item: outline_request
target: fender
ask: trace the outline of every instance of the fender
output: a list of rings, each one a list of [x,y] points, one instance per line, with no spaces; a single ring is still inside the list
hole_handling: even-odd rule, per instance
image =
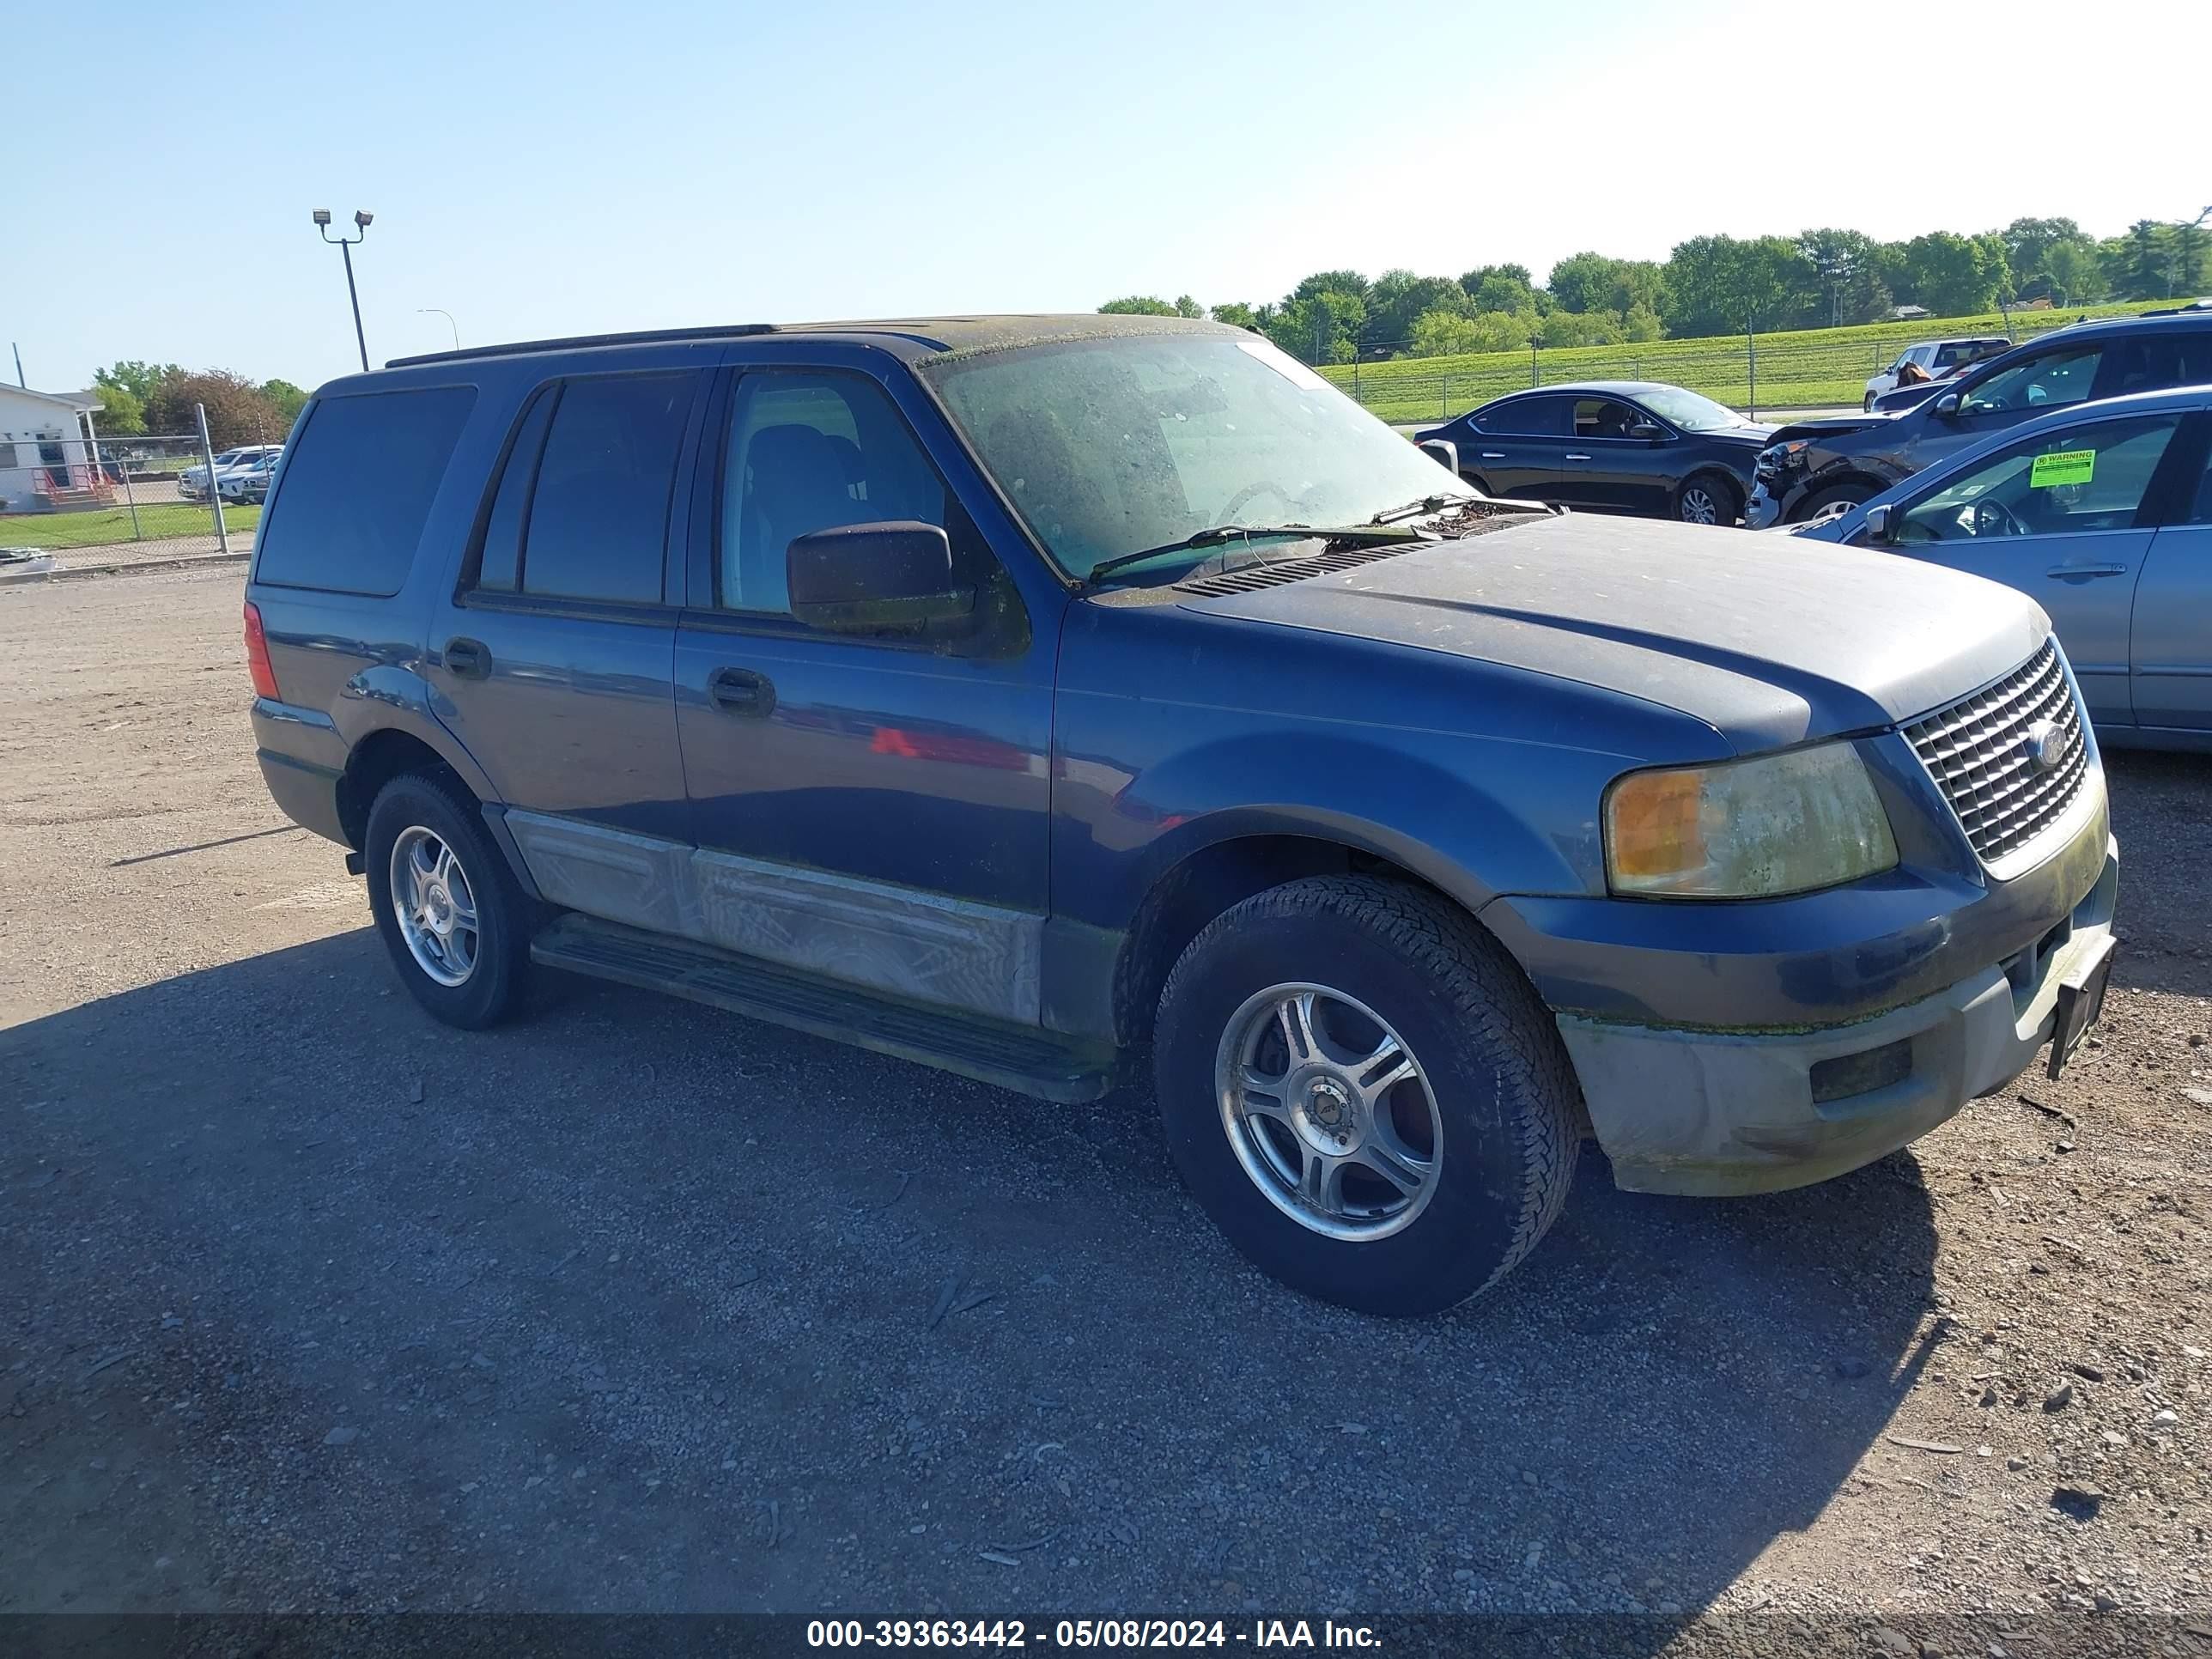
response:
[[[369,665],[347,681],[332,712],[333,721],[349,753],[379,730],[397,730],[425,744],[447,764],[487,808],[505,805],[491,781],[467,749],[434,714],[433,690],[413,669],[386,662]]]
[[[1546,768],[1530,768],[1522,743],[1432,732],[1397,732],[1389,744],[1345,736],[1342,729],[1291,721],[1276,744],[1255,744],[1242,734],[1185,747],[1107,794],[1093,779],[1062,772],[1054,805],[1054,911],[1109,930],[1127,929],[1156,883],[1195,852],[1225,841],[1260,836],[1301,836],[1354,848],[1401,866],[1474,911],[1501,891],[1585,893],[1603,889],[1597,813],[1605,783],[1620,769],[1617,757],[1549,749]],[[1524,797],[1510,808],[1470,781],[1486,775],[1512,776]],[[1524,793],[1531,786],[1573,796],[1565,811],[1531,811]],[[1580,834],[1563,842],[1545,838],[1530,827],[1571,815]],[[1421,750],[1454,749],[1452,762]]]

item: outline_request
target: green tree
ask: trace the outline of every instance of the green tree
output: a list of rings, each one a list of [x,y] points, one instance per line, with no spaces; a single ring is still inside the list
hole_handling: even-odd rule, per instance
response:
[[[1174,316],[1181,314],[1176,305],[1155,296],[1133,295],[1110,301],[1097,307],[1099,314],[1127,314],[1159,316]]]
[[[1980,240],[1940,230],[1915,237],[1905,247],[1905,264],[1913,301],[1939,317],[1970,315],[1992,309],[1998,294],[2003,263],[2001,244],[1995,248]]]
[[[1662,338],[1664,331],[1660,314],[1652,306],[1640,302],[1629,307],[1623,317],[1623,331],[1626,341],[1639,343],[1656,341]]]
[[[1212,307],[1211,316],[1215,321],[1249,330],[1260,327],[1260,320],[1253,307],[1244,302],[1229,302]]]
[[[1516,264],[1491,264],[1466,272],[1458,279],[1460,286],[1474,301],[1476,312],[1510,312],[1534,308],[1534,287],[1528,269]]]
[[[2202,286],[2205,234],[2199,224],[2177,222],[2171,228],[2167,236],[2172,276],[2168,292],[2183,296],[2195,295]]]
[[[2011,270],[2007,247],[2001,233],[1989,232],[1972,239],[1980,250],[1983,262],[1990,274],[1993,291],[1992,299],[2001,305],[2008,305],[2019,297],[2019,284]]]
[[[311,395],[304,389],[281,379],[273,379],[263,383],[260,390],[276,409],[289,428],[294,422]]]
[[[1620,315],[1609,311],[1573,312],[1559,308],[1540,319],[1540,331],[1543,346],[1547,349],[1573,346],[1620,343],[1626,337]]]
[[[156,387],[167,378],[183,373],[179,364],[158,364],[135,360],[119,361],[110,368],[95,371],[95,384],[100,386],[114,386],[129,392],[142,406],[150,401]]]
[[[1613,260],[1593,251],[1573,254],[1553,264],[1546,285],[1559,309],[1572,314],[1604,308],[1610,296]]]
[[[1553,266],[1547,289],[1559,308],[1571,313],[1625,312],[1641,305],[1656,313],[1664,307],[1665,285],[1662,269],[1656,262],[1626,260],[1586,251],[1561,260]]]
[[[205,405],[211,444],[219,450],[241,444],[282,441],[289,425],[259,386],[230,371],[210,370],[193,373],[178,372],[164,376],[145,403],[145,419],[149,430],[163,434],[196,433],[195,405]]]
[[[1203,319],[1206,315],[1206,308],[1188,294],[1178,296],[1173,303],[1173,311],[1176,315],[1187,319]]]
[[[2033,295],[2040,281],[2047,276],[2047,264],[2051,250],[2061,244],[2081,242],[2084,235],[2076,222],[2066,217],[2042,218],[2023,216],[2014,220],[2000,233],[2009,268],[2019,291]]]
[[[1440,308],[1423,313],[1415,322],[1411,333],[1410,356],[1423,358],[1475,353],[1491,349],[1486,325],[1490,319]]]
[[[1818,284],[1813,266],[1790,240],[1777,236],[1741,240],[1723,235],[1705,235],[1676,245],[1665,268],[1673,310],[1667,317],[1669,332],[1675,337],[1714,335],[1740,331],[1747,326],[1769,329],[1798,326],[1819,305]]]
[[[1813,269],[1820,296],[1817,318],[1832,326],[1844,322],[1844,301],[1861,270],[1871,262],[1875,245],[1872,238],[1858,231],[1833,228],[1802,230],[1796,240],[1798,251]]]
[[[99,382],[94,386],[101,405],[100,413],[96,418],[96,431],[102,435],[133,435],[145,433],[143,402],[124,386]]]
[[[2042,254],[2039,273],[2042,283],[2054,302],[2061,307],[2096,302],[2108,291],[2094,246],[2087,237],[2055,242]]]
[[[2125,248],[2125,296],[2131,299],[2153,299],[2165,296],[2168,292],[2169,272],[2161,225],[2145,218],[2129,227]]]
[[[1309,363],[1347,362],[1357,358],[1359,333],[1367,318],[1364,300],[1357,295],[1325,291],[1304,296],[1287,298],[1264,326],[1268,337],[1283,350]]]
[[[1346,269],[1314,273],[1303,279],[1286,298],[1295,301],[1309,300],[1322,295],[1341,295],[1366,301],[1370,286],[1366,277],[1358,271]]]
[[[1412,338],[1416,320],[1433,310],[1462,313],[1472,311],[1472,302],[1456,283],[1443,277],[1419,277],[1409,270],[1395,270],[1384,272],[1372,285],[1366,298],[1368,315],[1361,342],[1367,345],[1400,346]]]

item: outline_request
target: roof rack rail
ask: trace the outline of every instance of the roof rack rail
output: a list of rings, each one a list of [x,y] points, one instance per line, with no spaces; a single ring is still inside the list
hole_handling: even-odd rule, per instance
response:
[[[765,322],[735,325],[674,328],[600,334],[510,343],[416,355],[387,360],[384,367],[392,368],[461,362],[545,351],[736,337],[775,332],[779,325]]]

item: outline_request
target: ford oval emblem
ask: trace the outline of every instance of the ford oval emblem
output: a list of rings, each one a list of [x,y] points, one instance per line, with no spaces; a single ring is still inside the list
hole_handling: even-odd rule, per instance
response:
[[[2027,729],[2024,741],[2025,751],[2031,764],[2039,773],[2056,770],[2065,759],[2064,734],[2057,723],[2049,718],[2035,720]]]

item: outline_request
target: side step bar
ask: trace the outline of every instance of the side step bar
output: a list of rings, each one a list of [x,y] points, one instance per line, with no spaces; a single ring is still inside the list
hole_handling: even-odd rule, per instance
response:
[[[1095,1099],[1109,1091],[1116,1079],[1116,1053],[1108,1045],[1079,1043],[1053,1033],[883,998],[859,988],[716,949],[570,914],[554,922],[532,940],[530,956],[538,963],[632,986],[672,994],[748,1017],[908,1060],[1050,1101],[1071,1103]]]

